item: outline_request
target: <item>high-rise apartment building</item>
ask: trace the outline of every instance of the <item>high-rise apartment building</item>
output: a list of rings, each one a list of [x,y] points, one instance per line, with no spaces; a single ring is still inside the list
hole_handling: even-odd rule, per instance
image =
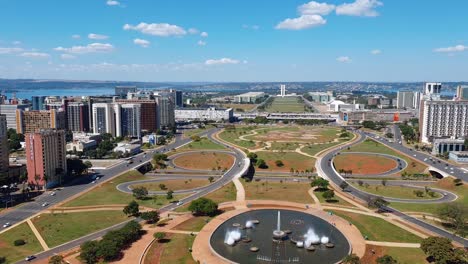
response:
[[[17,110],[26,110],[29,106],[24,104],[23,105],[15,104],[1,104],[0,107],[0,114],[2,114],[6,116],[7,125],[8,129],[17,129]]]
[[[400,109],[419,109],[420,102],[421,98],[421,94],[420,92],[406,91],[398,91],[397,94],[397,108]]]
[[[457,96],[456,94],[457,100],[468,100],[468,86],[463,86],[461,85],[457,87]]]
[[[54,110],[28,111],[16,110],[16,118],[17,124],[16,128],[17,132],[22,134],[31,133],[35,132],[42,129],[66,129],[66,118],[65,111],[52,109]]]
[[[7,131],[7,125],[6,116],[4,115],[0,115],[0,173],[4,173],[8,172],[9,166],[9,149]]]
[[[183,107],[183,92],[181,91],[175,91],[175,106],[181,108],[179,107]]]
[[[420,125],[421,141],[425,143],[430,143],[437,138],[449,138],[458,139],[468,137],[468,101],[458,101],[428,100],[424,100],[421,105],[420,114]]]
[[[149,132],[155,132],[159,129],[158,124],[157,104],[156,100],[152,99],[138,99],[122,100],[118,99],[115,103],[120,103],[139,104],[141,109],[140,112],[140,120],[141,130]]]
[[[75,132],[88,132],[89,130],[89,105],[85,102],[86,103],[78,102],[72,102],[67,104],[67,112],[68,130]]]
[[[425,83],[424,88],[424,100],[440,100],[441,96],[440,98],[442,88],[442,84],[440,83]]]
[[[115,136],[115,123],[114,110],[111,103],[96,103],[92,105],[93,128],[93,132],[100,134],[109,133]]]
[[[25,134],[28,181],[34,183],[39,186],[53,187],[61,183],[67,171],[65,132],[62,130],[42,130],[32,133]]]
[[[158,108],[157,109],[159,123],[157,124],[162,128],[175,127],[175,109],[174,104],[170,97],[158,96],[156,99]]]
[[[46,96],[32,96],[32,110],[45,110],[45,102]]]
[[[97,104],[93,104],[93,132],[101,134],[108,133],[115,137],[141,137],[141,108],[139,104],[106,103],[99,103]]]

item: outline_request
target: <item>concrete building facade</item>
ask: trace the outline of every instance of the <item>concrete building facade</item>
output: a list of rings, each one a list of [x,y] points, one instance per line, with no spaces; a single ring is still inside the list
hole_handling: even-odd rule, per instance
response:
[[[263,98],[265,95],[265,93],[263,92],[249,92],[244,94],[236,95],[234,98],[234,102],[239,103],[255,103],[257,99]]]
[[[66,120],[65,111],[52,109],[52,110],[31,111],[27,111],[17,110],[16,115],[17,124],[16,131],[22,134],[32,133],[42,129],[66,129]]]
[[[12,129],[17,129],[17,110],[24,110],[28,109],[29,105],[21,104],[23,105],[11,104],[1,104],[0,107],[0,114],[2,114],[6,116],[7,124],[7,128]]]
[[[421,97],[421,93],[420,92],[406,91],[398,91],[397,94],[397,103],[396,105],[398,109],[418,109],[420,104]]]
[[[8,143],[7,126],[6,116],[4,115],[0,115],[0,173],[7,173],[9,168],[9,147]]]
[[[88,132],[90,128],[89,127],[89,105],[86,103],[76,102],[72,102],[67,105],[67,110],[68,130],[74,132]]]
[[[217,109],[213,107],[206,109],[175,109],[175,117],[177,121],[202,121],[231,122],[233,118],[233,112],[232,108],[226,109]]]
[[[175,125],[175,109],[174,104],[170,97],[158,96],[157,98],[156,96],[157,106],[157,111],[159,123],[158,121],[158,127],[163,128],[174,127]]]
[[[25,134],[26,148],[27,168],[28,176],[28,182],[43,187],[49,188],[58,185],[62,182],[67,171],[65,133],[63,130],[49,130],[51,129]]]

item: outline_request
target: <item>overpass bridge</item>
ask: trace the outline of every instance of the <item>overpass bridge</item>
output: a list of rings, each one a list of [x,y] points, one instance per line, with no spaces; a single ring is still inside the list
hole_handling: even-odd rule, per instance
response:
[[[337,120],[340,117],[336,114],[330,114],[310,113],[306,112],[302,113],[274,113],[260,112],[255,113],[235,113],[234,116],[241,120],[244,119],[250,118],[252,119],[258,117],[265,117],[270,120],[327,120],[332,122]]]

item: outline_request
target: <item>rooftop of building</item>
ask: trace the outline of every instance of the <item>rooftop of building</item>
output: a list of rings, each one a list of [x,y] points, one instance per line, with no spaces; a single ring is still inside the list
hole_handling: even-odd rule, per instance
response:
[[[246,92],[248,93],[244,93],[236,96],[246,96],[244,97],[251,96],[257,96],[265,94],[264,92]]]
[[[449,153],[458,156],[456,157],[461,157],[465,158],[468,157],[468,151],[452,151]]]

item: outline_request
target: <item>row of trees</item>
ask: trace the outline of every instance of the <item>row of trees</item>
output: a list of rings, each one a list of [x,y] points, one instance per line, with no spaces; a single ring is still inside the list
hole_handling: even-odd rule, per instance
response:
[[[110,231],[99,241],[88,241],[81,245],[80,259],[84,260],[88,264],[93,264],[102,261],[108,262],[117,259],[121,256],[123,249],[132,243],[138,240],[143,234],[141,225],[135,221],[131,221],[121,228],[116,230]]]

